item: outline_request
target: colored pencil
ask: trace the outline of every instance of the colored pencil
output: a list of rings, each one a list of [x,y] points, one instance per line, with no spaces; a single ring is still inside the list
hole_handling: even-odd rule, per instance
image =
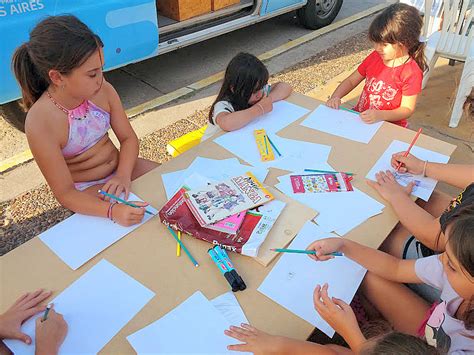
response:
[[[137,208],[141,208],[141,207],[134,204],[118,197],[112,194],[110,194],[101,190],[98,190],[99,193],[110,198],[115,199],[115,200],[132,207]],[[155,214],[145,209],[145,213],[152,214],[150,215],[155,215]]]
[[[307,254],[315,255],[316,253],[316,251],[312,250],[308,250],[290,249],[280,249],[276,248],[278,249],[270,249],[271,251],[280,252],[292,253]],[[332,252],[334,253],[327,254],[325,255],[332,256],[343,256],[343,253],[339,252]]]
[[[304,169],[305,172],[310,172],[327,173],[340,173],[340,172],[334,171],[319,170],[315,169]],[[350,176],[356,175],[355,173],[347,172],[341,172],[342,173],[343,173]]]
[[[177,243],[176,247],[177,245],[176,253],[177,257],[179,257],[181,253],[181,247],[179,243]],[[178,231],[177,236],[178,234],[178,239],[181,240],[181,231]]]
[[[414,137],[409,147],[405,152],[403,155],[403,157],[407,157],[409,155],[410,151],[414,145],[418,138],[422,132],[422,128],[420,128]],[[400,168],[402,165],[403,164],[399,162],[398,167],[397,165],[396,171],[398,172]]]
[[[269,142],[272,147],[276,152],[279,156],[283,156],[282,155],[276,147],[272,141],[269,136],[266,136]]]
[[[51,308],[52,308],[52,304],[50,304],[52,303],[48,304],[46,308],[42,319],[40,320],[43,321],[47,320],[48,315]]]
[[[169,227],[167,227],[170,232],[175,239],[178,244],[180,244],[181,249],[182,248],[189,258],[196,268],[197,267],[200,265],[198,263],[191,254],[178,237],[174,231],[174,230]]]
[[[342,110],[356,114],[358,114],[360,113],[354,110],[350,109],[340,106],[339,108]]]
[[[264,139],[266,151],[267,156],[268,154],[268,147],[267,138],[268,138],[265,134]]]

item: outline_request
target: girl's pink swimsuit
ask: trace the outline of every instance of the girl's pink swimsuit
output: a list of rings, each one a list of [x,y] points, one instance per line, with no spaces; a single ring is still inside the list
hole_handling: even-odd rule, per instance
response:
[[[79,106],[71,110],[66,109],[54,101],[48,92],[48,95],[55,105],[67,113],[69,125],[69,136],[67,144],[62,150],[63,156],[66,158],[74,157],[84,152],[96,144],[107,132],[110,128],[110,114],[99,107],[90,101],[86,100]],[[81,191],[91,186],[95,185],[102,184],[109,180],[115,173],[115,172],[106,177],[96,181],[78,182],[74,184],[76,188]]]

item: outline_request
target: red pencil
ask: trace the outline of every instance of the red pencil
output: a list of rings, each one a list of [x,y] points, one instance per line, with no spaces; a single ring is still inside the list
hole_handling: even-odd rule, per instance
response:
[[[422,132],[422,128],[420,128],[414,137],[409,147],[405,152],[403,156],[403,157],[407,157],[410,152],[411,149],[414,145],[419,136]],[[396,171],[398,172],[400,168],[402,165],[403,164],[399,162],[398,167],[397,165]]]

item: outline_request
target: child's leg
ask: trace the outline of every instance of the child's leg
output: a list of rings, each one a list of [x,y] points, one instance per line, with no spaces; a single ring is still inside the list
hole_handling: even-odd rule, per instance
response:
[[[417,331],[424,320],[429,309],[430,305],[420,297],[402,284],[386,280],[368,271],[361,286],[362,291],[369,300],[392,325],[396,330],[413,335],[417,335]]]
[[[402,258],[403,253],[406,243],[408,239],[411,235],[409,231],[400,223],[398,223],[382,244],[379,249],[394,256],[398,258]]]
[[[132,172],[132,181],[157,167],[162,165],[153,161],[141,158],[137,158],[137,161],[134,168]]]

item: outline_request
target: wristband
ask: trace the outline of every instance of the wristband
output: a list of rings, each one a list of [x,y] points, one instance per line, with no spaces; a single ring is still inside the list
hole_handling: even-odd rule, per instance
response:
[[[428,160],[425,160],[423,170],[423,177],[427,177],[426,172],[426,171]]]
[[[116,204],[115,202],[113,203],[111,203],[109,207],[108,214],[108,218],[114,222],[115,223],[116,223],[113,218],[113,208]]]
[[[265,113],[263,106],[259,103],[256,103],[257,107],[258,105],[262,111],[262,115],[266,114]]]

